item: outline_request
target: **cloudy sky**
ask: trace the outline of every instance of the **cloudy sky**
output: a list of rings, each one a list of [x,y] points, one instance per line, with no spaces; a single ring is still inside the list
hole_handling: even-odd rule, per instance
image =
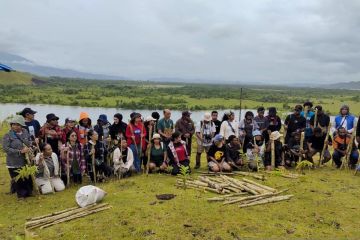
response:
[[[41,0],[1,0],[0,29],[0,51],[12,53],[22,56],[42,65],[73,69],[86,72],[125,76],[135,79],[147,79],[155,77],[168,77],[225,81],[281,83],[318,83],[360,80],[360,0],[304,0],[300,1],[278,0],[226,0],[222,1],[208,0]]]

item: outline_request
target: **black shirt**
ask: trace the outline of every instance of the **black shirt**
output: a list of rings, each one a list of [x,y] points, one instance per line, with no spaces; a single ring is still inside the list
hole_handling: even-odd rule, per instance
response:
[[[217,120],[213,121],[215,120],[211,121],[214,123],[216,130],[215,136],[217,134],[219,134],[221,125],[221,121]]]
[[[305,129],[306,127],[306,119],[302,116],[298,116],[297,118],[294,114],[289,114],[285,120],[285,124],[288,125],[287,134],[287,135],[292,133],[299,129]]]
[[[25,122],[25,125],[27,126],[23,127],[30,133],[31,137],[36,138],[40,137],[39,136],[41,126],[40,125],[38,121],[37,120],[33,120],[30,122]]]
[[[270,115],[266,116],[266,120],[265,125],[268,127],[266,128],[272,132],[276,131],[280,131],[281,127],[281,121],[280,117],[276,116],[268,116]]]
[[[208,157],[212,157],[219,162],[221,162],[223,159],[224,157],[226,160],[227,156],[227,149],[225,144],[224,143],[222,147],[218,148],[214,143],[210,148],[208,152]],[[212,160],[208,159],[208,163],[209,162]]]
[[[318,127],[328,127],[330,122],[330,118],[329,116],[325,114],[320,114],[322,115],[318,115],[317,119]],[[315,116],[315,115],[311,117],[310,121],[310,125],[313,126],[314,126]]]
[[[311,147],[316,150],[321,150],[323,149],[326,136],[327,135],[324,135],[320,137],[311,136],[308,140],[308,143],[311,143]],[[331,142],[331,137],[329,136],[328,142]]]

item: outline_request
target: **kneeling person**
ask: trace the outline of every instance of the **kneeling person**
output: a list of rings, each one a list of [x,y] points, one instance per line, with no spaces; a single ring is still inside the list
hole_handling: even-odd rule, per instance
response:
[[[161,142],[161,138],[160,134],[154,134],[152,139],[151,144],[148,144],[146,155],[150,154],[150,158],[149,169],[151,172],[156,170],[157,167],[161,171],[165,171],[167,167],[167,162],[166,164],[167,158],[167,153],[163,143]]]
[[[190,159],[187,150],[186,146],[186,142],[181,139],[181,133],[177,131],[172,134],[170,143],[168,145],[167,150],[167,154],[169,159],[169,163],[172,167],[173,168],[171,173],[172,175],[176,175],[180,173],[180,169],[182,165],[183,166],[188,167],[188,172],[190,172]]]
[[[120,177],[127,177],[132,175],[132,172],[135,172],[135,169],[133,165],[134,159],[133,153],[131,149],[129,148],[127,144],[127,140],[124,139],[119,142],[118,147],[114,150],[113,155],[114,170],[114,174],[119,176]]]
[[[208,157],[208,166],[210,171],[215,172],[219,172],[226,171],[231,172],[231,166],[227,163],[227,159],[228,155],[226,146],[224,142],[224,139],[222,135],[219,134],[214,137],[214,144],[209,148],[207,159]]]

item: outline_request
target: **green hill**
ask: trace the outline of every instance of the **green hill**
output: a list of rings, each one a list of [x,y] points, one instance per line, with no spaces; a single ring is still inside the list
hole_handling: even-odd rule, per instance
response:
[[[0,71],[0,85],[12,85],[16,84],[21,85],[29,85],[33,84],[32,77],[33,79],[33,75],[27,73],[17,72],[4,72]]]

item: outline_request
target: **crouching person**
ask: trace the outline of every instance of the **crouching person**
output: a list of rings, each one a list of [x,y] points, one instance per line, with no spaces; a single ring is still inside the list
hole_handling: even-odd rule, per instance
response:
[[[327,133],[323,133],[321,128],[317,127],[313,129],[314,134],[308,139],[307,143],[309,151],[308,150],[308,155],[309,161],[313,162],[313,156],[318,152],[321,156],[320,163],[322,164],[327,162],[332,158],[328,149],[328,145],[332,145],[330,135],[328,140],[325,144],[326,134]],[[325,150],[326,151],[322,152],[324,147],[325,145]]]
[[[152,172],[156,170],[157,167],[161,172],[162,172],[166,170],[167,166],[167,154],[166,149],[161,141],[161,137],[160,134],[154,134],[151,141],[151,144],[148,144],[147,150],[146,152],[146,156],[150,156],[149,171]]]
[[[265,148],[264,139],[261,132],[259,130],[255,130],[252,134],[254,137],[254,139],[248,143],[246,154],[248,161],[248,166],[250,170],[254,171],[258,171],[259,165],[262,165],[264,154]]]
[[[134,156],[132,150],[128,147],[127,142],[125,139],[119,142],[118,147],[114,150],[113,155],[114,170],[114,174],[118,176],[119,177],[130,177],[135,170],[134,165],[133,167],[134,160]]]
[[[340,127],[337,132],[337,135],[334,137],[333,142],[333,147],[334,151],[332,156],[333,160],[335,163],[337,168],[340,168],[342,164],[341,157],[346,157],[348,146],[349,145],[351,140],[351,136],[347,134],[347,130],[343,127]],[[359,156],[358,152],[354,144],[351,149],[352,149],[349,154],[350,155],[349,160],[349,165],[351,169],[355,168],[355,166],[358,160]]]
[[[183,166],[188,167],[188,171],[191,172],[190,167],[190,162],[188,152],[187,154],[186,142],[181,140],[181,133],[177,131],[172,134],[171,141],[169,144],[167,148],[167,152],[169,160],[169,163],[172,167],[173,168],[171,173],[172,175],[176,175],[180,173],[180,167]]]
[[[232,168],[233,169],[240,170],[240,169],[243,164],[243,162],[240,156],[240,143],[238,138],[234,135],[230,135],[228,139],[229,143],[226,146],[228,155],[227,162]]]
[[[264,165],[266,170],[269,171],[273,170],[271,164],[271,154],[272,156],[271,142],[274,141],[275,163],[275,168],[284,168],[282,158],[283,147],[281,141],[280,142],[280,138],[282,135],[277,131],[273,131],[270,136],[270,140],[266,145],[265,152]]]
[[[208,157],[208,166],[210,171],[215,172],[230,172],[232,171],[231,167],[227,161],[228,155],[227,149],[225,143],[224,144],[224,139],[222,135],[219,134],[214,137],[214,141],[213,145],[209,148],[207,159]]]
[[[64,184],[60,177],[60,167],[57,155],[53,153],[50,144],[44,143],[40,145],[40,150],[41,152],[36,155],[35,159],[35,163],[38,168],[38,172],[36,176],[36,183],[40,190],[42,194],[46,194],[62,191],[66,188]]]

